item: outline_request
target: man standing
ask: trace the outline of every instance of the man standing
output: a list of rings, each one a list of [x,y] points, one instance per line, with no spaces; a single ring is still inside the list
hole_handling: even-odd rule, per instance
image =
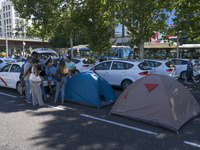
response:
[[[72,60],[71,62],[71,57],[69,56],[67,56],[66,61],[65,63],[70,73],[76,70],[76,67],[74,62]]]
[[[52,81],[56,82],[56,81],[53,77],[55,73],[56,68],[53,66],[52,67],[52,63],[53,62],[49,61],[45,70],[45,72],[48,77],[48,84],[50,92],[50,96],[52,93],[52,88],[51,83]]]
[[[186,80],[189,78],[192,78],[194,82],[194,83],[198,83],[197,82],[194,77],[193,75],[193,71],[197,71],[193,68],[193,63],[192,62],[193,58],[191,57],[189,57],[189,60],[187,66],[186,74],[185,83],[188,84],[190,83]]]
[[[32,59],[33,58],[29,57],[28,56],[27,61],[24,66],[24,75],[21,77],[24,78],[26,89],[25,90],[25,94],[27,103],[32,103],[31,100],[32,102],[31,98],[30,89],[30,85],[29,78],[30,74],[29,70],[32,66],[31,62],[32,64]]]

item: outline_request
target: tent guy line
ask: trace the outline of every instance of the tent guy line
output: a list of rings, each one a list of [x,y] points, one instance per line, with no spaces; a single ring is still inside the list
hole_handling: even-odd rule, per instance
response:
[[[153,132],[146,130],[145,130],[138,128],[130,126],[115,122],[103,119],[88,115],[84,114],[80,114],[80,116],[92,119],[97,120],[99,121],[108,123],[114,125],[126,128],[134,130],[145,133],[153,135],[157,135],[158,133]]]
[[[186,141],[184,141],[184,144],[186,144],[196,147],[200,148],[200,145],[198,144]]]

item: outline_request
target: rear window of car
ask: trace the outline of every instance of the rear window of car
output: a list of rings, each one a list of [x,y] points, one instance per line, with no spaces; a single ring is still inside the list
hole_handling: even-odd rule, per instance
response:
[[[72,59],[72,61],[76,64],[80,63],[80,60],[76,59]]]
[[[143,62],[139,64],[138,67],[142,70],[151,70],[151,68],[147,62]]]
[[[134,65],[129,63],[125,63],[125,69],[131,69]]]
[[[165,64],[168,68],[175,67],[174,63],[171,61],[166,62]]]
[[[95,61],[91,59],[84,59],[83,62],[85,64],[95,64]]]

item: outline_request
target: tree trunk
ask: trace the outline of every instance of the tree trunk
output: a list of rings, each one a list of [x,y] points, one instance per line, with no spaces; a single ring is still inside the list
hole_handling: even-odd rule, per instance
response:
[[[70,33],[70,40],[71,52],[71,57],[73,58],[74,57],[73,46],[73,40],[72,33]]]
[[[144,40],[141,40],[138,46],[139,50],[139,57],[140,59],[144,59]]]

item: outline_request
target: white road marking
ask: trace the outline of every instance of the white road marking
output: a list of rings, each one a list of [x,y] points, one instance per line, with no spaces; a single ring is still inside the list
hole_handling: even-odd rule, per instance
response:
[[[184,141],[184,143],[192,146],[200,148],[200,145],[198,144],[186,141]]]
[[[104,122],[108,123],[122,127],[123,127],[134,130],[149,134],[156,135],[159,133],[152,132],[147,130],[145,130],[138,128],[130,126],[115,122],[103,119],[99,118],[84,114],[79,114],[84,117],[93,119]]]
[[[59,110],[66,111],[66,109],[62,108],[49,105],[45,105],[51,108],[53,108]]]
[[[17,98],[17,96],[15,96],[8,94],[0,92],[1,95],[3,95],[14,98]]]

